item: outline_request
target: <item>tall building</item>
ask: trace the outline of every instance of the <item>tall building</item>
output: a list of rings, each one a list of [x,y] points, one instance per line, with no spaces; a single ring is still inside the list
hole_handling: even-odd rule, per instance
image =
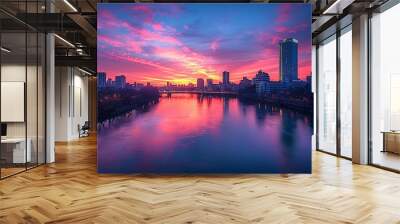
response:
[[[271,92],[277,92],[287,89],[287,84],[289,83],[285,83],[280,81],[270,81],[269,83],[269,87]]]
[[[111,78],[108,78],[106,82],[106,86],[112,87],[114,82],[113,81]]]
[[[115,79],[115,87],[120,88],[124,88],[126,84],[126,77],[123,75],[118,75],[120,76],[116,76]]]
[[[241,80],[239,84],[239,88],[243,89],[248,87],[251,86],[252,83],[250,79],[248,79],[245,75],[242,80]]]
[[[270,85],[270,78],[269,74],[266,73],[261,70],[260,69],[253,80],[254,85],[255,83],[256,88],[256,92],[258,95],[262,95],[266,93],[270,93],[271,90]]]
[[[204,79],[200,78],[197,79],[197,83],[196,87],[199,89],[204,89]]]
[[[310,75],[306,77],[307,87],[307,88],[310,92],[312,88],[312,76]]]
[[[280,50],[280,81],[286,82],[290,82],[294,80],[298,80],[298,42],[296,39],[292,38],[287,38],[279,42]]]
[[[106,86],[106,73],[104,72],[99,72],[97,76],[98,87],[101,88],[102,88]]]
[[[212,87],[213,84],[213,80],[211,79],[207,79],[207,87]]]
[[[228,85],[229,83],[229,72],[228,71],[224,71],[223,74],[223,85]]]

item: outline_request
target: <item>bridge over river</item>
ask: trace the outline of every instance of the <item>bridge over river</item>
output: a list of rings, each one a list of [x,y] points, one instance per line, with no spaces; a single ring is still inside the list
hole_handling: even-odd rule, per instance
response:
[[[193,94],[206,95],[210,95],[227,96],[237,96],[238,94],[237,92],[227,91],[204,91],[192,90],[194,91],[186,90],[159,90],[160,94],[172,95],[173,94]]]

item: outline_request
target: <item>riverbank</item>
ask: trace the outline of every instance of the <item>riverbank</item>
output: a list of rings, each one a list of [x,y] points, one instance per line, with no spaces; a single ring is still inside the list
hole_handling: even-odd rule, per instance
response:
[[[240,100],[248,102],[260,103],[264,103],[269,104],[276,106],[283,107],[290,109],[312,114],[313,112],[313,101],[307,98],[293,98],[282,96],[275,96],[271,95],[267,96],[258,96],[251,94],[239,94],[238,97]]]
[[[160,95],[157,89],[153,87],[145,87],[139,90],[133,89],[102,88],[98,92],[98,123],[118,117],[128,113],[134,110],[146,108],[149,105],[156,104],[159,100]]]

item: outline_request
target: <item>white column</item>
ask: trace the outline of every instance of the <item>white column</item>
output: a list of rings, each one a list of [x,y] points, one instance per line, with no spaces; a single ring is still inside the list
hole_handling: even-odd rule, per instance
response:
[[[55,128],[55,43],[54,34],[50,33],[46,35],[46,163],[50,163],[55,162],[55,146],[54,142]],[[46,1],[46,12],[54,12],[54,6],[50,1]]]
[[[352,83],[352,92],[353,96],[352,103],[352,159],[354,163],[361,164],[368,164],[368,15],[365,14],[353,19],[352,28],[352,69],[353,76]]]
[[[47,34],[46,39],[46,50],[47,48],[46,57],[47,62],[46,79],[46,101],[47,105],[46,112],[47,117],[46,118],[46,163],[51,163],[55,161],[55,147],[54,143],[55,123],[55,51],[54,34]]]
[[[67,141],[71,140],[70,131],[71,133],[71,118],[72,112],[71,108],[72,100],[71,93],[72,89],[72,68],[64,66],[57,66],[55,70],[56,75],[55,80],[55,86],[56,84],[55,93],[55,128],[56,126],[55,135],[55,141]]]

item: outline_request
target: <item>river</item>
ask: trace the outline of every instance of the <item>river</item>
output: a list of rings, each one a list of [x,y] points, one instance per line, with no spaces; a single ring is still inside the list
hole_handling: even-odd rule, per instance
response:
[[[98,131],[98,172],[103,173],[266,173],[309,173],[311,169],[311,151],[312,117],[295,111],[264,104],[249,104],[242,102],[236,98],[209,96],[202,97],[195,94],[172,94],[172,96],[163,96],[157,104],[153,105],[145,111],[134,113],[130,116],[123,117],[107,124]]]

